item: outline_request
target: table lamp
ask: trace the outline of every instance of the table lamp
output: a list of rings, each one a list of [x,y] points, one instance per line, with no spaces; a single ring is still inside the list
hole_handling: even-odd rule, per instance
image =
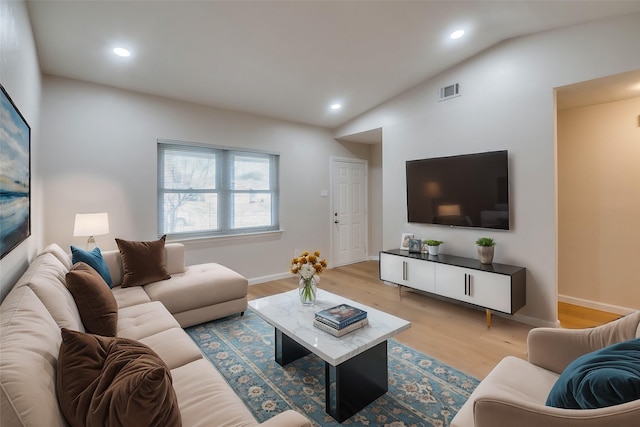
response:
[[[73,236],[89,236],[87,243],[87,251],[96,247],[94,236],[99,235],[104,235],[109,233],[108,213],[92,213],[88,214],[76,214],[74,228]]]

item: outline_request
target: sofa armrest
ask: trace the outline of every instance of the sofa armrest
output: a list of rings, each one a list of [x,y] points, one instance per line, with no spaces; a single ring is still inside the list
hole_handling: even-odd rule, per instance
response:
[[[583,427],[598,427],[605,426],[628,427],[637,426],[640,415],[640,400],[604,408],[575,410],[550,407],[528,401],[518,401],[517,396],[511,399],[499,398],[494,398],[490,396],[485,396],[476,400],[474,408],[474,427],[512,427],[516,425],[520,427],[565,427],[569,425],[579,425]]]
[[[185,270],[185,248],[183,244],[179,243],[165,243],[165,263],[168,274],[172,275],[174,274],[183,273]]]
[[[260,424],[260,426],[267,427],[311,427],[311,422],[305,417],[299,413],[293,410],[288,410],[281,413]]]
[[[635,338],[640,324],[640,310],[617,320],[598,327],[587,329],[573,329],[535,328],[529,332],[527,340],[529,362],[556,373],[560,374],[570,362],[582,355],[615,343]]]

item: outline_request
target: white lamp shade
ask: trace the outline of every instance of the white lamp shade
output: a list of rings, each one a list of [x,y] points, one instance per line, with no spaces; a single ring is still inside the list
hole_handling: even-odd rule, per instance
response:
[[[89,214],[76,214],[73,235],[76,236],[91,236],[104,235],[109,233],[108,213],[93,213]]]

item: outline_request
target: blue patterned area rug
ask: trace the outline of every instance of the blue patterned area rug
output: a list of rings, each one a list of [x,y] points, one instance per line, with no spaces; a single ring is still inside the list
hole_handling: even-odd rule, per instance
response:
[[[287,409],[293,409],[307,416],[316,426],[337,426],[341,425],[325,412],[324,362],[312,354],[282,367],[274,361],[274,328],[249,309],[242,318],[238,315],[191,327],[186,330],[252,412],[256,419],[262,422]],[[389,391],[342,424],[350,426],[388,426],[392,427],[411,426],[448,426],[453,417],[478,384],[477,380],[391,338],[388,342]]]

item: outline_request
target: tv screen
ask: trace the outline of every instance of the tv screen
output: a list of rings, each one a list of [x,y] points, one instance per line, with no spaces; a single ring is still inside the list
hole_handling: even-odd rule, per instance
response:
[[[408,222],[508,230],[510,226],[509,204],[508,152],[500,151],[406,161],[407,205]]]

